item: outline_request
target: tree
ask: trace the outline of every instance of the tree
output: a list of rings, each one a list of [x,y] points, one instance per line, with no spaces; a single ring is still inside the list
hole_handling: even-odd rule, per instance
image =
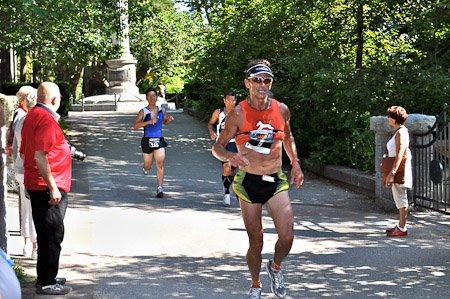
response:
[[[63,81],[69,81],[72,86],[72,93],[75,94],[75,89],[78,83],[83,67],[97,60],[103,60],[118,51],[111,44],[112,35],[116,30],[113,20],[117,17],[117,13],[114,9],[114,3],[108,0],[84,1],[42,0],[38,1],[24,0],[13,0],[9,1],[1,1],[0,6],[2,13],[2,25],[0,29],[0,33],[4,38],[0,43],[0,48],[6,49],[12,48],[20,55],[29,55],[35,62],[40,64],[43,71],[40,75],[40,80],[52,79]]]

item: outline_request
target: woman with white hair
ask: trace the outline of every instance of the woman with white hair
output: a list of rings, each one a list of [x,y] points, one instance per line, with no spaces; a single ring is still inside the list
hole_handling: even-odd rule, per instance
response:
[[[13,123],[14,137],[12,149],[12,153],[14,164],[15,176],[19,186],[20,213],[21,229],[21,234],[24,238],[24,242],[23,255],[26,257],[31,257],[33,259],[37,259],[37,245],[36,232],[32,216],[31,201],[25,196],[24,175],[23,161],[18,152],[22,141],[21,134],[24,119],[25,119],[27,112],[35,106],[37,97],[37,90],[30,86],[22,86],[16,95],[19,100],[19,107],[16,111]],[[32,243],[32,249],[28,246],[27,241],[29,238]]]

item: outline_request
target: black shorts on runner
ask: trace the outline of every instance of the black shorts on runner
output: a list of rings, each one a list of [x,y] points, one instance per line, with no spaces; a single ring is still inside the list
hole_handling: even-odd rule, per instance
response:
[[[240,169],[235,176],[232,187],[236,194],[243,200],[250,203],[259,204],[264,204],[275,195],[281,192],[289,189],[289,184],[286,176],[281,170],[277,173],[266,175],[257,175],[246,172]]]
[[[142,152],[148,154],[152,153],[153,151],[158,149],[161,148],[167,147],[167,143],[165,141],[163,137],[156,138],[150,137],[142,137],[141,142],[141,144]]]

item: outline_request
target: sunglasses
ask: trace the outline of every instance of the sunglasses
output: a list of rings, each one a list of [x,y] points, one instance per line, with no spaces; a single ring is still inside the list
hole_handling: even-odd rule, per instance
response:
[[[266,85],[271,84],[273,80],[273,78],[269,77],[265,78],[254,76],[256,77],[253,77],[249,78],[249,80],[255,83],[261,84],[264,83]]]

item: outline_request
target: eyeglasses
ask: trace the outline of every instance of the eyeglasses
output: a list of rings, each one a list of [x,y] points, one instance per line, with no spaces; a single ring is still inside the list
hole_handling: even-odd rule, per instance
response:
[[[264,78],[255,76],[256,77],[250,77],[249,80],[255,83],[261,84],[264,83],[266,85],[271,84],[273,80],[273,78],[269,77]]]

